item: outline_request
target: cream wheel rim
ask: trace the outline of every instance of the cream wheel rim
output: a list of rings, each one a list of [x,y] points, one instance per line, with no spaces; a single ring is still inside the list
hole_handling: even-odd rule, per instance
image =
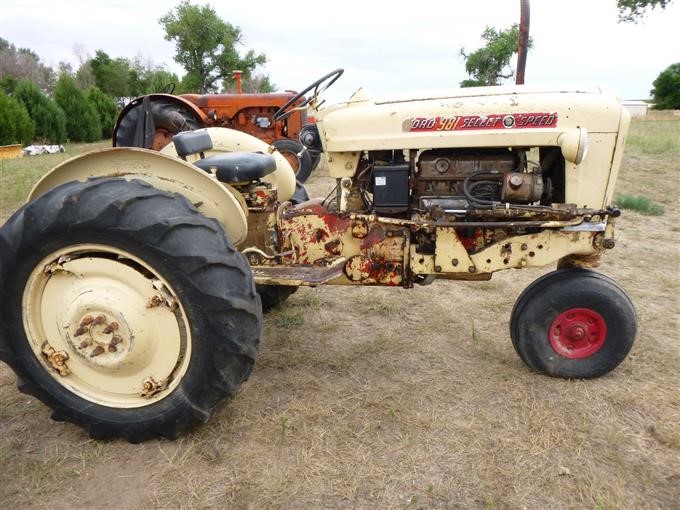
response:
[[[153,267],[126,251],[109,246],[93,244],[80,244],[56,250],[37,264],[28,279],[23,296],[24,326],[32,351],[49,373],[58,383],[84,399],[104,406],[132,408],[146,406],[167,396],[177,387],[188,367],[191,354],[191,338],[187,316],[175,292]]]

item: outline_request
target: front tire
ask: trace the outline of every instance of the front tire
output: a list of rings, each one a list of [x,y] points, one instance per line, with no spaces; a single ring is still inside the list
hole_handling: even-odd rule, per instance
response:
[[[592,378],[602,376],[615,368],[624,360],[634,343],[637,327],[637,322],[634,307],[628,296],[612,279],[593,271],[575,268],[556,271],[543,276],[530,285],[518,298],[511,315],[510,331],[513,345],[521,358],[529,367],[551,376],[567,378]]]
[[[180,431],[207,420],[217,402],[233,394],[252,371],[258,345],[262,320],[260,304],[246,259],[230,244],[220,224],[201,215],[184,197],[155,189],[145,182],[120,179],[96,179],[85,182],[70,182],[49,191],[14,214],[0,230],[0,278],[2,282],[0,320],[0,357],[17,372],[19,390],[37,397],[53,409],[53,419],[82,425],[92,437],[122,437],[135,443],[158,435],[174,439]]]
[[[285,302],[288,298],[298,290],[298,287],[293,286],[273,285],[257,285],[257,291],[261,299],[263,313],[265,313]]]

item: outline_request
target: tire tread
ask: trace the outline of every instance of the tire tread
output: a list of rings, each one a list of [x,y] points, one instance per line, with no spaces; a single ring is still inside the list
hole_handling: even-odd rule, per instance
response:
[[[191,306],[202,319],[204,333],[209,331],[213,339],[192,338],[193,343],[207,341],[211,347],[209,373],[203,374],[199,389],[182,395],[185,405],[180,409],[149,418],[146,422],[127,423],[123,420],[104,422],[93,419],[86,409],[70,409],[36,378],[17,345],[23,335],[16,332],[17,326],[4,311],[0,318],[0,355],[18,375],[18,390],[35,396],[52,408],[54,419],[70,421],[85,427],[92,437],[121,436],[131,442],[139,442],[154,436],[175,437],[180,431],[206,421],[219,401],[234,394],[240,384],[249,377],[255,360],[262,324],[261,307],[247,260],[228,240],[221,225],[216,220],[205,217],[183,196],[159,190],[142,181],[105,178],[64,184],[49,191],[14,214],[0,229],[0,247],[11,246],[0,255],[0,278],[3,282],[0,299],[13,299],[5,285],[25,255],[35,250],[42,241],[65,233],[99,232],[102,239],[124,239],[152,252],[155,258],[162,260],[191,296]],[[225,378],[225,370],[237,372]],[[232,311],[240,318],[236,321],[228,311]],[[14,288],[14,296],[19,292],[18,281]],[[219,365],[229,359],[228,366]],[[211,384],[216,379],[223,382]],[[210,273],[210,277],[199,278]]]

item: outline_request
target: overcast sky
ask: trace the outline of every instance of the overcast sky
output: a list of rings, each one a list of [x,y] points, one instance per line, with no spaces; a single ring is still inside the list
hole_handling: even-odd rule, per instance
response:
[[[221,18],[243,29],[244,48],[266,53],[269,60],[263,70],[280,89],[300,89],[332,69],[343,67],[346,73],[328,93],[330,102],[341,101],[361,86],[371,95],[379,96],[453,87],[466,77],[459,49],[470,51],[481,45],[479,37],[486,25],[503,29],[519,21],[519,0],[422,0],[377,2],[353,0],[298,2],[259,0],[210,1]],[[680,2],[676,0],[664,11],[654,10],[638,24],[618,24],[615,0],[532,0],[531,5],[531,35],[535,44],[527,59],[526,84],[599,84],[609,88],[623,99],[647,98],[657,75],[670,64],[680,61]],[[61,60],[78,66],[78,56],[104,49],[111,57],[143,57],[182,75],[182,69],[173,61],[174,45],[166,40],[158,20],[179,1],[143,0],[3,0],[0,12],[0,36],[18,47],[27,47],[36,52],[44,63],[56,67]]]

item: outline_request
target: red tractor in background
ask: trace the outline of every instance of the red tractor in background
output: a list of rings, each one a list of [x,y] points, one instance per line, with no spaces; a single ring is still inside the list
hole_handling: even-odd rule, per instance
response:
[[[240,71],[234,71],[236,94],[187,94],[177,95],[161,93],[152,94],[134,99],[120,113],[113,132],[113,145],[123,147],[138,147],[160,150],[172,141],[172,137],[179,132],[207,127],[224,127],[242,131],[258,138],[275,147],[290,163],[295,172],[297,181],[305,182],[314,168],[318,165],[320,153],[308,150],[300,141],[300,135],[309,130],[308,136],[317,136],[312,123],[307,123],[307,113],[303,100],[295,101],[293,113],[284,119],[274,120],[274,113],[298,94],[292,90],[279,93],[242,93]]]

